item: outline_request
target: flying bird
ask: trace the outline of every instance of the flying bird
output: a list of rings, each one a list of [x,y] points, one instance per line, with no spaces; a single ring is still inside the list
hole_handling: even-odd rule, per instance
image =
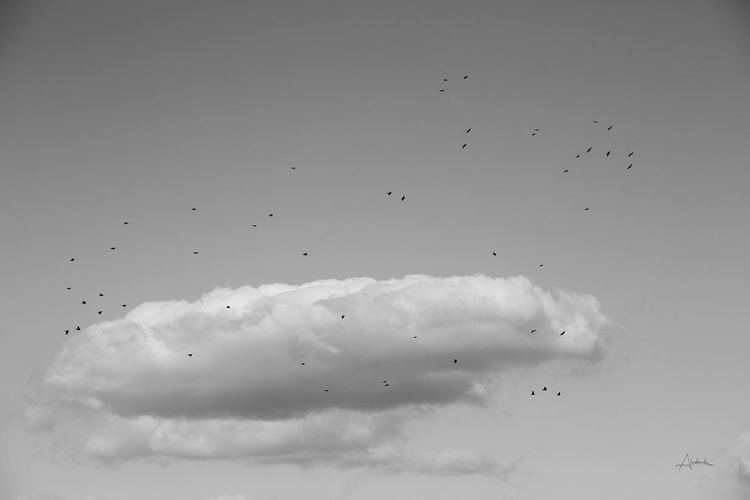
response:
[[[531,135],[532,137],[536,135],[536,132],[533,132]]]
[[[87,304],[87,303],[84,299],[82,302],[83,305]]]
[[[103,311],[99,310],[101,311],[98,311],[98,315],[101,315]]]
[[[611,151],[608,151],[606,154],[607,158],[608,156],[609,158]]]
[[[453,361],[455,365],[457,363],[457,359],[455,359]]]
[[[115,250],[116,247],[110,247],[111,250]]]
[[[580,156],[580,154],[576,155],[576,158],[579,158]]]
[[[272,212],[270,215],[269,213],[269,217],[273,217],[273,216]]]
[[[632,156],[634,154],[634,150],[632,153],[631,151],[628,155],[628,157]]]
[[[439,92],[443,92],[446,90],[444,89],[439,89]]]
[[[77,326],[76,329],[76,331],[80,331],[81,330],[80,326]]]
[[[72,258],[70,260],[71,262],[75,260],[76,259]]]
[[[594,148],[590,147],[586,152],[587,153],[592,152],[590,151]]]
[[[468,75],[465,75],[463,78],[464,80],[468,78]]]
[[[382,384],[383,382],[384,384],[387,383],[387,380],[383,380]]]
[[[532,329],[530,333],[533,333],[537,331],[536,329]]]
[[[252,224],[252,227],[257,227],[257,224]]]
[[[198,209],[194,207],[190,209],[193,211],[196,211]]]
[[[383,386],[387,387],[391,384],[387,383]]]
[[[462,149],[466,149],[465,148],[467,145],[468,144],[464,144],[462,147]]]
[[[562,331],[560,334],[560,336],[564,335],[565,333],[565,331]]]
[[[192,353],[188,353],[188,357],[192,357],[193,354]]]
[[[301,366],[305,366],[305,365],[304,361],[302,364],[301,362]]]
[[[473,129],[471,128],[470,128],[466,130],[466,133],[468,133]]]
[[[225,307],[228,309],[230,309],[230,306],[228,305]]]
[[[122,224],[125,225],[129,224],[129,221],[126,221]]]
[[[68,335],[69,334],[69,330],[65,330],[65,335]]]
[[[558,391],[557,396],[560,396],[561,394],[561,392],[559,392]]]
[[[194,255],[200,253],[197,251],[193,251],[193,253]]]
[[[100,296],[98,297],[102,297],[105,296],[101,293],[97,294]]]
[[[392,191],[389,191],[387,194],[388,196],[392,195]]]
[[[534,396],[535,394],[535,393],[532,389],[531,395]]]
[[[443,79],[444,83],[445,82],[449,81],[447,79]]]
[[[543,391],[547,391],[547,389],[545,385],[543,388]]]
[[[613,126],[609,126],[607,130],[609,131],[610,130],[614,127]]]
[[[309,254],[306,252],[301,255],[306,256]]]
[[[127,305],[125,304],[120,305],[124,308],[125,307],[127,307]]]
[[[564,172],[564,173],[568,173],[569,171],[569,169],[565,169]]]
[[[341,319],[344,319],[345,317],[345,315],[341,315]]]
[[[401,201],[404,201],[405,199],[405,195],[401,197]]]
[[[67,290],[71,290],[71,287],[67,287]]]
[[[594,120],[593,123],[601,123],[598,121]]]
[[[290,168],[294,170],[295,168],[296,170],[296,166],[291,166]]]
[[[585,210],[587,211],[590,209],[587,207],[585,207]]]
[[[325,389],[324,392],[329,392],[329,390],[327,389]]]
[[[498,255],[496,253],[496,252],[493,251],[492,254],[494,256]]]
[[[543,267],[543,264],[539,264],[539,267]]]
[[[632,168],[633,164],[632,163],[625,169],[627,170]]]
[[[417,336],[414,336],[413,339],[417,339]]]

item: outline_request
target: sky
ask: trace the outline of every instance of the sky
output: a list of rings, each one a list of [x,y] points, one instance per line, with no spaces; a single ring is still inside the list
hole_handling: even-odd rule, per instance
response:
[[[750,6],[731,0],[382,1],[71,1],[3,2],[0,27],[0,500],[451,500],[628,499],[633,498],[750,499],[750,341],[746,317],[750,268]],[[677,468],[686,458],[710,462]]]

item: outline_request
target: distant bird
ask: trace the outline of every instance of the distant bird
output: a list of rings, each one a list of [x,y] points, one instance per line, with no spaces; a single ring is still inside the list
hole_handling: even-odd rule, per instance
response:
[[[324,392],[329,392],[329,390],[327,389],[325,389]]]
[[[547,389],[545,385],[543,388],[543,391],[547,391]]]
[[[612,151],[607,151],[606,156],[609,157],[611,152]]]
[[[129,221],[126,221],[122,224],[126,225],[129,224]]]
[[[197,251],[193,251],[193,253],[194,255],[200,253]]]
[[[401,197],[401,201],[404,201],[405,199],[405,195]]]
[[[557,396],[560,396],[561,394],[561,392],[559,392],[558,391]]]
[[[543,264],[539,264],[539,267],[543,267]]]
[[[439,89],[439,92],[443,92],[446,90],[444,89]]]
[[[593,123],[601,123],[598,121],[594,120]]]
[[[105,296],[101,293],[97,294],[100,296],[98,297],[102,297]]]
[[[453,363],[454,362],[455,365],[457,363],[457,359],[454,359]]]
[[[384,384],[387,383],[387,380],[383,380],[382,384],[383,382]]]
[[[110,247],[111,250],[115,250],[115,247]]]
[[[81,330],[80,326],[77,326],[76,329],[76,331],[80,331]]]
[[[388,196],[392,195],[392,191],[389,191],[387,194]]]
[[[536,135],[536,132],[533,132],[531,135],[532,137]]]
[[[560,334],[560,336],[564,335],[565,333],[565,331],[562,331]]]
[[[417,339],[417,336],[414,336],[413,339]]]
[[[534,396],[535,394],[535,393],[532,389],[531,395]]]
[[[341,319],[344,319],[345,317],[345,315],[341,315]]]
[[[496,252],[492,252],[492,255],[495,256],[497,255]]]
[[[273,216],[272,212],[270,215],[269,213],[269,217],[273,217]]]
[[[387,383],[383,386],[387,387],[391,384]]]
[[[468,144],[464,144],[462,147],[462,149],[466,149],[465,148],[467,145]]]
[[[101,315],[103,311],[99,310],[101,311],[98,311],[98,315]]]
[[[587,207],[585,207],[585,210],[587,211],[590,209]]]
[[[466,130],[466,133],[468,133],[473,129],[471,128],[470,128]]]
[[[564,172],[564,173],[568,173],[569,171],[569,169],[565,169]]]
[[[84,299],[82,302],[83,305],[87,304],[87,303]]]
[[[192,353],[188,353],[188,357],[192,357],[193,354]]]
[[[228,309],[230,309],[230,306],[228,305],[225,307]]]
[[[196,211],[198,209],[194,207],[190,209],[193,211]]]
[[[65,330],[65,335],[68,335],[69,334],[69,330]]]
[[[309,254],[306,252],[301,255],[306,256]]]
[[[72,258],[70,260],[71,262],[75,260],[76,259]]]
[[[289,167],[294,170],[295,169],[297,168],[294,166]]]
[[[468,78],[468,75],[465,75],[463,78],[464,80]]]
[[[530,333],[533,333],[537,331],[536,329],[532,329]]]
[[[301,366],[305,366],[305,365],[304,361],[302,364],[301,362]]]
[[[257,227],[257,224],[252,224],[252,227]]]
[[[613,126],[609,126],[607,130],[609,131],[610,130],[614,127]]]
[[[540,130],[537,128],[532,129],[537,132]]]
[[[576,155],[576,158],[579,158],[580,156],[580,154]]]
[[[71,287],[67,287],[67,290],[71,290]]]
[[[128,306],[125,304],[120,305],[124,308]]]
[[[628,155],[628,157],[632,156],[634,154],[634,150],[632,153],[631,151]]]
[[[444,83],[445,82],[449,81],[447,79],[443,79]]]
[[[632,162],[626,169],[627,170],[632,168],[633,166]]]
[[[593,148],[591,147],[585,152],[587,153],[591,152]]]

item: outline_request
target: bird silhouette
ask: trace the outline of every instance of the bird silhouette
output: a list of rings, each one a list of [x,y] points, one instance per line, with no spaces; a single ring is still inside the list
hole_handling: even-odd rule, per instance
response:
[[[593,148],[591,147],[585,152],[587,153],[591,152]]]
[[[230,309],[230,306],[228,305],[225,307],[228,309]]]
[[[404,201],[405,199],[405,195],[401,197],[401,201]]]
[[[295,169],[297,168],[294,166],[289,167],[294,170]]]
[[[579,158],[580,156],[580,154],[576,155],[576,158]]]
[[[105,295],[101,293],[97,294],[100,296],[98,297],[102,297]]]
[[[607,130],[609,131],[610,130],[614,127],[613,126],[609,126]]]
[[[383,386],[388,387],[389,387],[389,385],[391,384],[387,383]]]
[[[200,253],[197,251],[193,251],[193,253],[194,255]]]
[[[383,384],[387,383],[387,380],[383,380],[382,383],[385,383]]]
[[[495,256],[497,255],[496,252],[492,252],[492,255]]]
[[[547,389],[545,385],[543,388],[543,391],[547,391]]]
[[[110,247],[111,250],[115,250],[115,247]]]
[[[632,168],[633,166],[632,162],[626,169],[627,170]]]
[[[587,211],[590,209],[587,207],[585,207],[585,210]]]
[[[87,304],[87,303],[84,299],[82,302],[83,305]]]
[[[557,396],[560,396],[561,394],[561,392],[559,392],[558,391]]]
[[[69,334],[69,330],[65,330],[65,335],[68,335]]]
[[[464,144],[462,147],[462,149],[466,149],[465,148],[467,145],[468,144]]]
[[[120,305],[124,308],[128,306],[125,304]]]
[[[444,89],[439,89],[439,92],[443,92],[446,90]]]
[[[417,339],[417,336],[413,336],[413,339]]]
[[[81,330],[80,326],[77,326],[76,329],[76,331],[80,331]]]
[[[612,151],[607,151],[606,156],[609,157],[611,152]]]
[[[75,260],[76,259],[72,258],[70,260],[71,262]]]
[[[344,319],[345,317],[345,315],[341,315],[341,319]]]
[[[539,267],[543,267],[543,264],[539,264]]]
[[[466,133],[468,133],[473,129],[470,128],[466,130]]]
[[[67,287],[67,290],[71,290],[71,287]]]
[[[532,137],[536,135],[536,132],[533,132],[531,135]]]
[[[193,354],[192,353],[188,353],[188,357],[192,357]]]
[[[465,75],[463,78],[464,80],[468,78],[468,75]]]
[[[329,390],[327,389],[325,389],[324,392],[329,392]]]
[[[301,362],[301,366],[305,366],[305,365],[304,361],[302,364]]]
[[[306,256],[309,254],[306,252],[301,255]]]
[[[601,123],[598,121],[594,120],[593,123]]]
[[[535,394],[535,393],[532,389],[531,395],[534,396]]]
[[[634,154],[634,150],[632,153],[631,151],[628,155],[628,157],[632,156]]]
[[[445,82],[449,81],[447,79],[443,79],[444,83]]]
[[[568,173],[569,171],[569,169],[565,169],[564,172],[564,173]]]
[[[257,227],[257,224],[252,224],[252,227]]]
[[[193,211],[196,211],[198,209],[194,207],[190,209]]]
[[[122,224],[125,225],[129,224],[129,221],[126,221]]]
[[[541,129],[536,128],[532,129],[536,132],[537,132]]]
[[[565,331],[562,331],[560,334],[560,336],[564,335],[565,333]]]
[[[533,333],[537,331],[536,329],[532,329],[530,333]]]
[[[270,215],[269,213],[269,217],[273,217],[273,216],[272,212]]]
[[[457,359],[454,359],[453,362],[455,365],[457,363]]]
[[[392,195],[392,191],[389,191],[387,194],[388,196]]]
[[[100,315],[104,312],[100,310],[99,312],[98,310],[98,315]]]

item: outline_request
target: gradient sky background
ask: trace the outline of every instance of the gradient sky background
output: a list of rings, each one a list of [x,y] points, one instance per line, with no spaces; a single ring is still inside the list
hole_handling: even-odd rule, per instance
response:
[[[0,499],[353,500],[724,498],[750,498],[750,436],[750,353],[747,319],[750,240],[750,9],[743,1],[643,0],[336,2],[288,1],[217,2],[78,1],[7,3],[0,12],[0,317]],[[408,422],[405,446],[412,451],[469,450],[514,464],[506,475],[393,472],[372,467],[310,466],[257,464],[246,460],[138,459],[101,463],[76,448],[64,429],[40,430],[29,423],[30,402],[60,351],[77,340],[63,330],[118,319],[143,301],[196,300],[213,289],[360,277],[387,280],[409,275],[526,277],[546,292],[562,290],[595,296],[609,321],[603,359],[578,365],[560,361],[502,371],[489,404],[444,403]],[[686,453],[716,465],[674,470]],[[563,397],[540,397],[542,384],[563,390]],[[99,290],[105,292],[101,317],[91,303]]]

